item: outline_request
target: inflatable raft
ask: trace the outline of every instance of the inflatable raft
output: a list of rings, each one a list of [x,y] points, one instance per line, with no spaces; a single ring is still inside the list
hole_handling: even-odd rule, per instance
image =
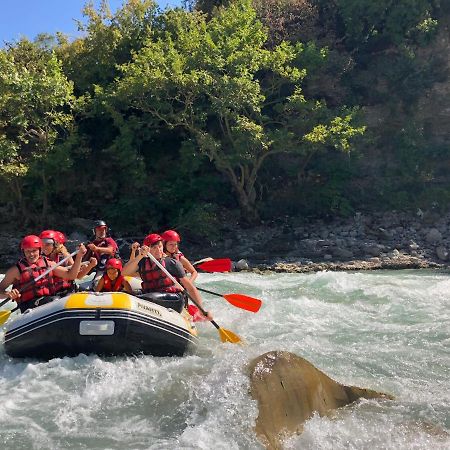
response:
[[[56,357],[75,356],[81,353],[111,356],[116,355],[149,354],[157,356],[182,356],[187,351],[197,345],[197,331],[188,314],[183,308],[177,308],[182,312],[124,293],[103,293],[79,292],[57,299],[50,303],[31,309],[11,320],[5,326],[4,345],[6,353],[12,357],[30,357],[47,360]]]

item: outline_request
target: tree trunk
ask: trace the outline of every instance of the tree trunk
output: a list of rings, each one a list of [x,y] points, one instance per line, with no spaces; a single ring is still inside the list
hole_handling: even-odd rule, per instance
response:
[[[21,184],[18,178],[14,178],[11,183],[11,187],[13,192],[16,199],[17,207],[15,208],[17,216],[22,216],[16,218],[22,223],[27,223],[28,220],[27,213],[23,198]]]
[[[227,177],[230,181],[233,188],[237,195],[237,200],[240,207],[242,220],[246,223],[254,226],[260,222],[260,217],[256,205],[256,193],[253,179],[245,176],[245,171],[241,170],[241,178],[238,178],[233,170],[229,167],[225,170],[221,170]]]
[[[43,195],[42,201],[41,220],[41,224],[45,223],[46,221],[47,216],[48,212],[48,180],[45,174],[45,172],[43,169],[42,173],[43,191],[42,195]]]

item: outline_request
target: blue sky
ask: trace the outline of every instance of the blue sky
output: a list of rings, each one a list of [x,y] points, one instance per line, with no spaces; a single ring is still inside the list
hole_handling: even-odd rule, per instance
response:
[[[4,43],[20,39],[22,35],[33,41],[37,34],[44,32],[53,34],[57,31],[63,32],[72,38],[77,36],[77,27],[76,22],[72,19],[82,19],[82,15],[81,11],[87,0],[0,0],[0,47],[3,47]],[[161,8],[177,6],[181,6],[181,0],[158,0],[157,2]],[[110,9],[114,12],[125,0],[109,0]],[[101,0],[95,0],[94,4],[99,5]]]

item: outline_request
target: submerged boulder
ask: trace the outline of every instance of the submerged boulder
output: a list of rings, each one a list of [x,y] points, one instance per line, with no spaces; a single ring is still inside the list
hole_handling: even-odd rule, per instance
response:
[[[302,431],[304,422],[315,414],[324,415],[332,410],[349,404],[361,398],[371,399],[378,398],[393,399],[392,396],[372,390],[350,386],[346,386],[334,381],[306,360],[294,354],[283,351],[271,351],[254,359],[250,364],[251,396],[258,401],[259,413],[256,423],[256,431],[258,435],[264,442],[267,448],[274,449],[282,448],[280,441],[286,433],[297,433]]]

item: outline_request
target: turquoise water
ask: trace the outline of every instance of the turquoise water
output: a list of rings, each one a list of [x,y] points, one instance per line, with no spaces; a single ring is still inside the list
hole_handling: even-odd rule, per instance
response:
[[[304,357],[337,381],[391,393],[397,398],[393,401],[366,400],[338,411],[332,418],[314,417],[306,423],[303,434],[286,440],[285,447],[291,449],[450,449],[450,274],[416,271],[390,272],[287,274],[260,275],[243,273],[200,275],[197,285],[224,293],[242,293],[263,299],[265,305],[255,314],[238,309],[217,297],[204,297],[208,308],[212,310],[219,325],[236,333],[247,342],[245,346],[221,343],[217,331],[210,323],[200,323],[201,344],[195,353],[182,358],[156,358],[149,356],[114,358],[81,355],[75,358],[56,359],[46,362],[11,360],[0,347],[0,440],[6,449],[262,449],[253,431],[257,413],[257,404],[248,394],[249,384],[245,367],[251,359],[269,350],[287,350]]]

